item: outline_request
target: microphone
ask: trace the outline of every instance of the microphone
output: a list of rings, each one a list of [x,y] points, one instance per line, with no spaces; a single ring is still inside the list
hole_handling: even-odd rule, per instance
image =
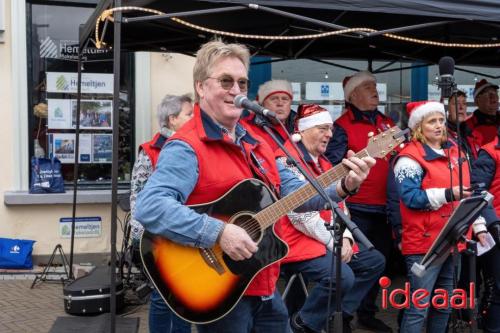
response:
[[[439,76],[438,86],[441,91],[441,98],[449,98],[453,93],[453,88],[455,84],[454,75],[453,77],[454,72],[455,62],[453,58],[448,56],[444,56],[439,61]]]
[[[235,106],[240,108],[244,108],[257,114],[274,119],[276,119],[276,114],[273,112],[267,109],[256,103],[252,102],[244,95],[238,95],[234,98],[234,102],[233,102]]]

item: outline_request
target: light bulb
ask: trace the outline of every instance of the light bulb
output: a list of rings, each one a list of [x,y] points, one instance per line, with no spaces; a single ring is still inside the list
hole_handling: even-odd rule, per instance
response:
[[[474,82],[477,82],[478,80],[477,76],[474,76]]]
[[[324,78],[327,79],[329,78],[328,72],[325,72]]]

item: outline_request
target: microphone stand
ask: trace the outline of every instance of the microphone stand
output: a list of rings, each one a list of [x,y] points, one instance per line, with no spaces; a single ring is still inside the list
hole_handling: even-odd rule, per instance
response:
[[[458,92],[456,82],[451,83],[451,96],[454,96],[455,115],[456,119],[455,120],[457,136],[458,156],[459,187],[459,200],[463,199],[463,167],[462,150],[463,146],[462,144],[463,140],[460,125],[458,105]],[[469,268],[468,276],[469,278],[469,283],[473,283],[474,289],[476,285],[476,266],[477,246],[477,242],[473,240],[467,240],[465,236],[461,238],[466,241],[466,251],[463,252],[468,256]],[[477,322],[476,317],[478,312],[476,302],[474,302],[475,306],[473,309],[469,309],[469,317],[470,332],[473,333],[477,332]],[[452,322],[456,322],[456,315],[452,315]],[[453,323],[453,332],[456,332],[456,323]],[[455,264],[454,266],[454,277],[457,269]],[[454,287],[456,287],[456,281],[454,281]],[[465,150],[466,154],[467,157],[467,150]],[[454,253],[453,255],[459,255]],[[469,295],[470,298],[473,295]]]
[[[458,107],[458,94],[456,82],[452,82],[452,96],[454,95],[455,112],[457,133],[458,157],[459,179],[459,187],[460,199],[463,199],[463,176],[462,172],[463,168],[462,166],[463,162],[461,155],[462,145],[463,139],[461,134]],[[465,253],[468,257],[469,267],[469,283],[473,283],[474,289],[476,286],[476,266],[477,246],[477,242],[473,240],[469,240],[465,237],[462,238],[466,241],[466,249]],[[469,317],[470,333],[477,333],[477,322],[476,318],[478,311],[476,303],[478,302],[474,302],[474,308],[469,310]],[[457,325],[453,325],[454,329]],[[469,295],[470,298],[473,295]]]
[[[350,221],[340,208],[337,203],[332,200],[318,183],[315,178],[311,176],[291,154],[284,146],[284,145],[274,134],[270,128],[266,118],[256,116],[256,124],[264,129],[283,151],[287,156],[288,160],[294,165],[309,182],[320,196],[325,200],[325,210],[331,210],[335,217],[335,224],[329,224],[325,222],[325,226],[332,235],[334,242],[334,256],[332,256],[331,276],[332,275],[334,261],[336,270],[335,280],[336,286],[336,305],[333,317],[334,319],[334,332],[338,332],[342,333],[343,329],[342,303],[341,268],[341,254],[343,238],[342,236],[346,226],[354,227],[352,231],[353,235],[362,233],[352,221]],[[326,332],[329,333],[329,324],[331,300],[333,287],[332,285],[333,281],[330,278],[330,290],[327,309],[326,328]],[[373,246],[368,240],[367,249],[373,248]],[[282,126],[284,125],[278,120]]]
[[[460,201],[463,197],[463,181],[462,164],[463,162],[461,154],[462,148],[462,137],[460,127],[460,125],[458,107],[458,95],[457,86],[455,82],[453,82],[451,87],[452,91],[452,96],[454,96],[455,112],[456,119],[455,119],[457,131],[457,144],[459,148],[458,151],[458,157],[459,179],[459,193],[460,193],[459,197]]]

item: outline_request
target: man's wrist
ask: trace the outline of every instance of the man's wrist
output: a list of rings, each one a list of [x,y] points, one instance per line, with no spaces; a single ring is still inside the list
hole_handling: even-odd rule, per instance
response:
[[[226,226],[226,223],[223,223],[221,228],[217,236],[216,240],[216,244],[219,244]]]
[[[349,196],[355,195],[359,191],[359,187],[353,190],[349,190],[346,185],[346,177],[343,177],[341,180],[340,185],[343,192]]]

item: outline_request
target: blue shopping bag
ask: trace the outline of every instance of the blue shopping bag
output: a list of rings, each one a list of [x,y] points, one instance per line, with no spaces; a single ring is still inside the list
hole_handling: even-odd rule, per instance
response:
[[[33,269],[32,256],[33,244],[36,242],[33,240],[13,239],[7,238],[0,238],[0,268],[17,269]]]
[[[34,194],[55,193],[65,193],[64,182],[61,172],[61,164],[60,160],[54,157],[50,159],[48,158],[42,158],[32,157],[31,162],[31,176],[30,193]]]

